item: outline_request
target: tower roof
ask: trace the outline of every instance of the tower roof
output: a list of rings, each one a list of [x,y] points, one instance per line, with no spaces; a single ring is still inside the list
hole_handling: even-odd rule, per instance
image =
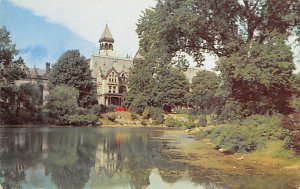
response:
[[[106,24],[105,28],[103,32],[99,41],[100,42],[112,42],[113,44],[114,40],[110,31],[107,24]]]

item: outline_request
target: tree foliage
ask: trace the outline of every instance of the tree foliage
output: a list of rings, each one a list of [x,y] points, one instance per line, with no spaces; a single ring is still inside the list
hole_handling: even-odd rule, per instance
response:
[[[78,105],[85,107],[97,103],[96,99],[96,95],[95,86],[91,74],[91,70],[89,69],[89,65],[85,61],[85,57],[81,56],[79,50],[69,50],[62,54],[55,65],[54,65],[49,77],[49,88],[52,89],[56,86],[60,85],[64,85],[74,87],[79,91]]]
[[[2,26],[1,28],[0,26],[0,117],[15,110],[16,106],[17,87],[14,82],[14,81],[19,79],[25,77],[25,70],[21,68],[20,63],[19,61],[13,61],[14,57],[15,56],[16,56],[18,52],[16,49],[16,45],[12,42],[10,38],[9,33],[6,28],[7,27]]]
[[[212,113],[213,109],[218,106],[219,101],[218,90],[220,86],[220,81],[219,77],[213,72],[209,71],[202,70],[204,71],[199,71],[193,79],[192,78],[191,90],[189,98],[189,103],[193,105],[196,108],[200,110],[200,112],[205,113]]]
[[[137,58],[139,59],[134,59],[132,68],[131,69],[129,73],[129,91],[125,94],[123,104],[126,108],[132,107],[130,108],[137,113],[141,114],[146,106],[149,106],[153,104],[153,95],[154,97],[153,89],[155,86],[155,81],[153,75],[153,70],[154,66],[151,62],[147,62],[143,59]]]
[[[141,114],[146,106],[150,106],[163,108],[165,110],[170,112],[173,107],[178,106],[182,106],[186,105],[187,101],[186,101],[189,88],[189,83],[185,75],[181,71],[176,68],[163,69],[160,73],[155,72],[156,68],[154,62],[149,62],[143,59],[135,59],[129,76],[129,91],[125,95],[125,99],[123,103],[127,108],[129,107],[137,113]]]
[[[289,113],[288,100],[291,96],[293,64],[290,47],[285,44],[289,36],[294,35],[300,36],[300,2],[296,0],[226,0],[222,1],[214,0],[161,0],[153,9],[146,9],[138,24],[137,30],[140,40],[140,52],[146,61],[153,62],[156,71],[160,76],[161,70],[166,70],[174,63],[173,59],[179,54],[186,53],[192,56],[198,65],[202,65],[204,58],[204,53],[210,53],[219,57],[217,70],[221,72],[222,96],[227,97],[222,105],[226,106],[226,101],[239,106],[244,116],[256,113],[269,113],[274,111],[284,113]]]
[[[262,44],[271,33],[285,34],[300,33],[300,4],[298,0],[225,0],[221,1],[215,0],[180,0],[176,1],[170,0],[162,0],[152,9],[146,9],[143,15],[139,20],[137,31],[139,36],[142,55],[150,61],[168,64],[172,58],[178,52],[182,51],[192,55],[200,65],[203,60],[203,53],[208,52],[212,53],[220,57],[228,56],[238,50],[240,45],[246,44],[252,41]]]
[[[79,93],[77,89],[73,87],[67,86],[57,86],[50,90],[50,92],[48,98],[47,107],[51,112],[54,116],[58,115],[62,116],[66,114],[72,114],[76,112],[76,107],[77,109],[78,105],[77,101],[79,97]]]
[[[231,97],[238,102],[241,103],[244,115],[269,113],[272,111],[283,113],[287,113],[291,110],[288,106],[288,99],[292,96],[293,88],[293,76],[292,72],[294,68],[294,64],[292,62],[292,53],[289,46],[287,46],[282,38],[275,37],[269,38],[264,44],[259,44],[257,41],[250,44],[241,46],[240,50],[228,57],[221,58],[217,63],[217,69],[221,71],[221,76],[228,88]]]
[[[17,109],[21,108],[22,107],[26,109],[27,111],[32,112],[38,112],[40,109],[42,105],[42,95],[40,91],[36,85],[35,84],[27,83],[26,84],[22,84],[18,87],[17,96]]]
[[[171,112],[171,109],[177,106],[186,106],[187,102],[188,94],[190,88],[189,83],[184,73],[176,68],[171,68],[169,72],[169,74],[164,75],[156,81],[156,88],[153,88],[157,90],[157,94],[155,98],[156,104],[157,104],[167,112]]]

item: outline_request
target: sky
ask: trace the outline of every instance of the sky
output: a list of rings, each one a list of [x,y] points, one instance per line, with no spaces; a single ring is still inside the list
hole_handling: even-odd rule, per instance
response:
[[[137,22],[143,11],[147,8],[155,6],[157,0],[0,0],[0,25],[5,25],[10,32],[11,38],[19,50],[19,56],[22,56],[28,66],[45,69],[45,63],[48,62],[54,64],[62,53],[70,49],[79,49],[82,54],[87,58],[98,51],[98,41],[107,23],[115,40],[114,49],[117,53],[125,57],[129,54],[132,58],[136,53],[138,49],[138,37],[135,31]],[[213,68],[216,58],[207,55],[204,67],[209,70]],[[300,49],[298,45],[297,50],[294,50],[295,56],[298,61],[300,60]],[[300,70],[300,62],[296,63],[298,73]]]
[[[133,57],[136,53],[138,49],[138,38],[135,31],[138,20],[144,9],[155,5],[156,0],[60,0],[0,0],[0,25],[5,25],[10,32],[11,39],[15,43],[20,52],[18,56],[22,56],[29,67],[35,66],[40,68],[44,68],[46,62],[55,63],[61,54],[65,51],[71,49],[79,49],[82,54],[88,58],[94,53],[98,52],[98,41],[107,23],[115,40],[114,50],[124,57],[128,54]]]

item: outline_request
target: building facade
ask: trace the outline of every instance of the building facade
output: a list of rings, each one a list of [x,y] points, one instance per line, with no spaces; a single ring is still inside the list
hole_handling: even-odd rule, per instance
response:
[[[27,67],[23,61],[23,58],[21,62],[19,57],[19,64],[20,68],[26,71],[26,77],[19,80],[16,80],[15,83],[18,87],[19,86],[23,84],[31,84],[35,86],[40,90],[43,105],[45,105],[47,101],[47,97],[49,94],[48,82],[50,71],[50,63],[46,63],[46,70],[41,70],[39,71],[43,73],[39,73],[38,69],[35,67],[32,69],[31,70],[27,68]]]
[[[104,30],[99,41],[99,51],[91,56],[91,58],[87,60],[90,65],[90,68],[92,72],[92,77],[94,78],[97,88],[97,99],[99,104],[108,105],[112,104],[115,105],[121,105],[123,97],[124,92],[128,91],[128,78],[129,68],[133,65],[133,60],[129,57],[123,57],[118,55],[114,50],[114,40],[110,31],[107,25]]]

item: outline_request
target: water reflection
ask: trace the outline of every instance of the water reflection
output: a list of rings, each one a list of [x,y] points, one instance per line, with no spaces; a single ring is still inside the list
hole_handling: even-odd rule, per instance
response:
[[[293,188],[290,180],[286,178],[280,180],[272,175],[265,177],[254,175],[232,175],[225,173],[219,173],[218,170],[204,170],[198,167],[192,167],[186,164],[175,162],[160,151],[169,147],[168,143],[173,141],[161,138],[164,131],[155,129],[138,129],[88,128],[61,128],[43,129],[23,128],[21,129],[0,129],[0,182],[4,189],[17,188],[32,189],[30,188],[65,189],[104,189],[111,188],[116,189],[171,188],[185,189],[206,188]],[[264,184],[265,181],[271,181],[274,185]]]

